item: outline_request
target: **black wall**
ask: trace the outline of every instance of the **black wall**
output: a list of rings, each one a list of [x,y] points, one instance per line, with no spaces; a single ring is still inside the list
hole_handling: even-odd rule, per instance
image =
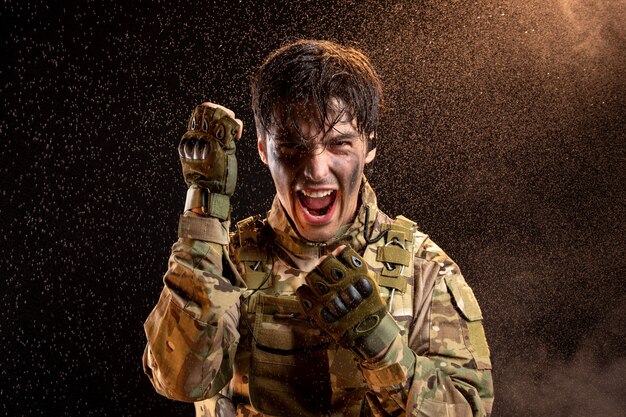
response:
[[[257,157],[248,85],[250,76],[269,52],[292,38],[324,38],[355,45],[369,53],[385,82],[387,102],[377,159],[370,179],[386,212],[411,217],[459,263],[481,303],[494,362],[497,399],[494,416],[619,416],[626,407],[625,323],[624,256],[626,41],[624,1],[380,1],[208,2],[138,1],[114,4],[92,2],[33,4],[8,0],[0,6],[2,61],[0,76],[0,294],[3,307],[0,313],[0,412],[7,415],[192,416],[194,407],[158,397],[143,374],[140,362],[145,340],[141,326],[157,299],[185,193],[175,149],[192,107],[205,99],[231,107],[245,122],[245,133],[239,147],[240,177],[234,201],[234,219],[267,210],[274,194],[270,176]]]

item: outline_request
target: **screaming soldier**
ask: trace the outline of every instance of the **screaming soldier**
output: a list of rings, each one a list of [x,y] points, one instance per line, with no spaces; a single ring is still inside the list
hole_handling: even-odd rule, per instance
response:
[[[235,187],[237,172],[235,144],[242,134],[242,124],[229,109],[207,102],[195,107],[178,149],[184,177],[189,189],[178,232],[179,239],[173,246],[160,299],[144,325],[148,341],[143,358],[145,371],[158,393],[179,401],[196,402],[197,416],[490,416],[493,398],[490,356],[482,324],[482,314],[475,297],[456,264],[410,220],[402,216],[391,218],[378,209],[375,194],[364,176],[364,167],[375,158],[382,93],[381,82],[367,57],[359,51],[327,41],[300,40],[272,52],[252,80],[252,105],[256,122],[258,153],[272,175],[277,195],[266,217],[258,216],[239,221],[230,234],[230,200]]]

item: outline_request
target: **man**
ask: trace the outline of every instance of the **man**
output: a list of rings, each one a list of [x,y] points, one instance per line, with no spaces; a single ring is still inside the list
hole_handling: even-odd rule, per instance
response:
[[[236,179],[235,141],[241,136],[242,124],[230,110],[207,102],[195,108],[179,148],[184,175],[189,188],[178,240],[173,246],[161,298],[145,324],[148,341],[144,356],[144,368],[158,393],[179,401],[195,401],[198,415],[279,416],[483,416],[491,414],[493,392],[489,354],[477,301],[455,263],[409,220],[401,216],[393,220],[377,209],[375,194],[363,176],[365,165],[374,160],[382,92],[380,81],[367,58],[358,51],[325,41],[297,41],[274,52],[262,66],[251,84],[260,158],[269,168],[277,193],[267,218],[253,217],[239,222],[235,232],[229,235],[230,202]]]

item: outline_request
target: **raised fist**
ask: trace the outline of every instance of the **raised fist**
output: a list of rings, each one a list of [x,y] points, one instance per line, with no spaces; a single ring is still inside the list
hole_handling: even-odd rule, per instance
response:
[[[237,163],[235,153],[236,148],[235,143],[241,136],[243,124],[230,109],[207,102],[199,105],[194,109],[190,118],[187,131],[181,139],[178,149],[185,181],[188,186],[197,186],[215,193],[232,196],[235,188],[237,176]]]

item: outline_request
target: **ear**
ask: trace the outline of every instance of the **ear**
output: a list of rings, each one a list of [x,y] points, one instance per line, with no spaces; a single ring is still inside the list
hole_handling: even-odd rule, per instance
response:
[[[373,161],[376,155],[376,141],[375,134],[373,131],[370,135],[368,142],[370,144],[372,144],[372,149],[369,150],[366,155],[365,162],[367,164]]]
[[[262,161],[265,165],[268,165],[267,154],[266,146],[265,145],[267,142],[267,136],[263,137],[261,133],[257,131],[257,147],[259,154],[260,157]]]

